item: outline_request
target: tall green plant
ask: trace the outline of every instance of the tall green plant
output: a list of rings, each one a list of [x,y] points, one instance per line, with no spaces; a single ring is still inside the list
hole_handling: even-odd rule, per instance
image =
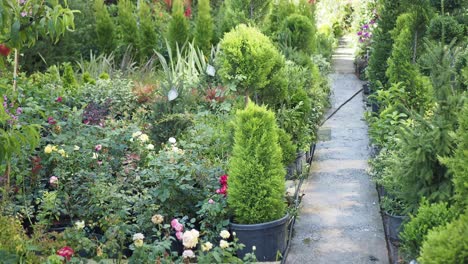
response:
[[[279,73],[284,66],[284,59],[272,42],[268,37],[264,35],[256,28],[247,26],[242,24],[238,26],[233,30],[225,35],[220,44],[220,53],[217,58],[220,76],[227,82],[232,82],[237,84],[239,91],[247,96],[253,95],[257,92],[259,92],[270,84],[273,77]]]
[[[213,29],[213,22],[210,11],[211,11],[210,4],[210,0],[200,0],[198,4],[198,14],[196,22],[195,31],[195,35],[194,40],[196,45],[207,55],[211,49],[212,41],[214,32]]]
[[[131,45],[135,49],[137,46],[137,42],[138,38],[137,33],[138,32],[137,23],[135,15],[135,6],[132,1],[128,0],[119,0],[118,5],[118,20],[120,32],[120,37],[122,41],[122,45],[127,46]]]
[[[95,15],[96,21],[96,32],[98,43],[99,48],[101,52],[107,53],[111,53],[115,48],[115,25],[111,18],[106,6],[103,0],[96,0],[94,4]]]
[[[172,7],[172,17],[170,21],[168,32],[168,39],[173,52],[177,51],[177,46],[182,47],[189,37],[189,25],[187,20],[184,14],[184,9],[183,0],[174,0]]]
[[[297,14],[293,14],[288,16],[283,23],[283,25],[281,33],[286,40],[290,41],[290,45],[300,51],[310,54],[314,51],[315,45],[315,39],[316,29],[314,23],[307,16]]]
[[[261,26],[265,21],[271,10],[272,0],[226,0],[224,3],[224,15],[222,20],[222,24],[223,32],[227,32],[234,28],[239,24],[245,23],[246,24],[252,24],[257,26]]]
[[[422,264],[458,263],[468,263],[468,212],[459,217],[459,218],[446,225],[430,231],[425,240],[421,249],[421,255],[418,259],[418,262]]]
[[[232,210],[235,222],[243,224],[250,224],[261,223],[276,220],[285,215],[285,208],[284,193],[285,187],[284,183],[285,171],[282,165],[282,156],[281,149],[278,143],[278,129],[276,122],[274,113],[252,103],[249,103],[245,110],[239,110],[236,115],[234,134],[234,143],[232,155],[229,161],[228,200],[228,206]]]
[[[468,204],[468,158],[468,103],[465,102],[463,109],[459,114],[459,127],[455,136],[456,144],[455,150],[453,156],[449,157],[442,158],[442,162],[446,164],[450,171],[453,175],[453,183],[455,191],[454,197],[457,203],[458,207],[462,209],[467,208]]]
[[[140,61],[142,61],[153,55],[153,50],[157,47],[158,41],[158,36],[157,34],[158,28],[153,18],[150,7],[145,1],[140,1],[138,13],[139,19],[138,42],[138,53]]]

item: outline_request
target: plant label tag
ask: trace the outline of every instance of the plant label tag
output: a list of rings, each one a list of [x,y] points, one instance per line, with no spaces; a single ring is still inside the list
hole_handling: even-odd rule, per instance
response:
[[[214,77],[216,72],[216,70],[213,65],[208,64],[207,66],[206,73],[210,76]]]
[[[178,96],[178,94],[177,90],[173,87],[172,87],[168,94],[168,100],[171,101],[175,100]]]

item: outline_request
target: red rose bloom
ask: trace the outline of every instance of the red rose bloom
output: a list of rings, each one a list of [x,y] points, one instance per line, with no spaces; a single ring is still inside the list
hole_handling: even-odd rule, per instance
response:
[[[189,7],[185,10],[184,15],[185,17],[190,18],[192,13],[191,8]]]
[[[222,185],[226,185],[227,183],[227,181],[228,175],[224,174],[225,175],[220,176],[219,183]]]
[[[70,260],[74,253],[74,250],[70,247],[66,246],[64,247],[63,247],[57,251],[57,255],[64,257],[67,261],[71,261]]]
[[[4,44],[0,44],[0,54],[6,57],[7,56],[10,54],[11,50],[11,49]]]

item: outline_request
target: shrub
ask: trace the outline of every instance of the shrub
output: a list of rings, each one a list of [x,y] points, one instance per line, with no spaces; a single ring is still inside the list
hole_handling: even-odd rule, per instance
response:
[[[456,134],[456,145],[454,155],[450,157],[443,158],[442,162],[447,165],[448,168],[453,175],[453,179],[452,179],[455,191],[455,196],[453,196],[463,210],[468,204],[468,161],[468,151],[467,153],[468,145],[468,133],[465,132],[468,131],[468,105],[466,102],[464,108],[459,114],[459,127]]]
[[[210,11],[211,11],[210,6],[210,0],[200,0],[198,4],[198,14],[196,22],[194,39],[195,43],[200,49],[204,51],[205,54],[208,54],[211,49],[213,34],[213,22]]]
[[[111,18],[107,9],[107,7],[104,3],[104,0],[96,0],[94,4],[95,15],[96,21],[96,30],[97,40],[99,48],[102,53],[111,53],[115,48],[115,42],[114,40],[115,36],[115,32],[114,23]]]
[[[70,63],[65,63],[64,66],[64,72],[62,77],[63,87],[69,90],[74,91],[78,88],[78,85],[73,68]]]
[[[404,225],[403,231],[400,235],[402,242],[401,247],[408,260],[415,259],[419,254],[420,248],[428,232],[432,229],[441,225],[445,225],[453,219],[455,215],[454,215],[453,211],[447,208],[447,203],[428,204],[427,200],[423,200],[415,216],[410,215],[410,221]]]
[[[170,21],[168,31],[168,39],[173,53],[177,52],[177,46],[182,47],[189,37],[189,25],[187,20],[184,14],[184,6],[182,0],[174,0],[172,7],[172,18]]]
[[[290,44],[291,46],[308,54],[310,54],[314,51],[315,43],[315,35],[316,31],[313,22],[308,17],[301,15],[297,14],[293,14],[288,16],[283,23],[282,32],[280,33],[285,39],[290,40]]]
[[[138,44],[138,48],[139,58],[141,62],[142,62],[150,57],[154,54],[153,50],[157,48],[158,38],[157,31],[159,31],[157,26],[153,19],[150,7],[145,1],[141,1],[138,12],[139,16]]]
[[[456,220],[444,226],[439,227],[429,232],[421,248],[421,255],[418,259],[418,262],[422,264],[458,263],[468,263],[468,213],[465,213]]]
[[[126,46],[130,45],[134,48],[138,47],[137,46],[137,42],[138,38],[137,33],[138,31],[136,18],[134,13],[135,7],[132,1],[128,0],[118,0],[118,21],[120,28],[120,36],[122,39],[123,45]]]
[[[234,145],[231,157],[229,161],[228,198],[228,205],[233,214],[235,223],[248,224],[261,223],[276,220],[284,216],[285,212],[285,203],[284,199],[285,183],[285,171],[281,163],[282,159],[281,149],[278,143],[278,128],[276,124],[274,113],[252,103],[249,103],[245,110],[239,110],[236,114],[234,133]]]
[[[251,95],[267,86],[270,82],[271,78],[277,74],[284,64],[284,59],[268,37],[262,34],[258,29],[244,25],[239,25],[233,30],[225,35],[220,44],[220,53],[217,58],[217,63],[219,66],[219,73],[224,81],[236,83],[240,91],[247,96]]]
[[[447,44],[451,42],[455,37],[459,41],[463,40],[464,35],[465,31],[464,25],[458,23],[454,17],[450,16],[437,16],[431,20],[427,30],[427,34],[432,40],[441,41]]]

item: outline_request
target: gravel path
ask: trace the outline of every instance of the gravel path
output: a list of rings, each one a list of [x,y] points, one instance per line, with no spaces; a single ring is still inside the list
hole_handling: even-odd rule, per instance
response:
[[[306,193],[302,201],[299,217],[296,223],[290,251],[286,263],[295,264],[310,263],[319,264],[348,263],[352,264],[377,263],[388,263],[388,256],[376,190],[366,171],[370,151],[369,146],[366,123],[363,119],[364,111],[364,105],[361,93],[346,105],[331,119],[324,126],[321,132],[322,138],[317,147],[309,179],[304,183],[302,192]],[[330,75],[332,82],[333,94],[331,98],[332,108],[329,113],[350,97],[357,91],[362,88],[362,82],[354,75],[353,56],[353,50],[346,47],[349,40],[343,39],[333,57],[333,63],[334,73]]]

